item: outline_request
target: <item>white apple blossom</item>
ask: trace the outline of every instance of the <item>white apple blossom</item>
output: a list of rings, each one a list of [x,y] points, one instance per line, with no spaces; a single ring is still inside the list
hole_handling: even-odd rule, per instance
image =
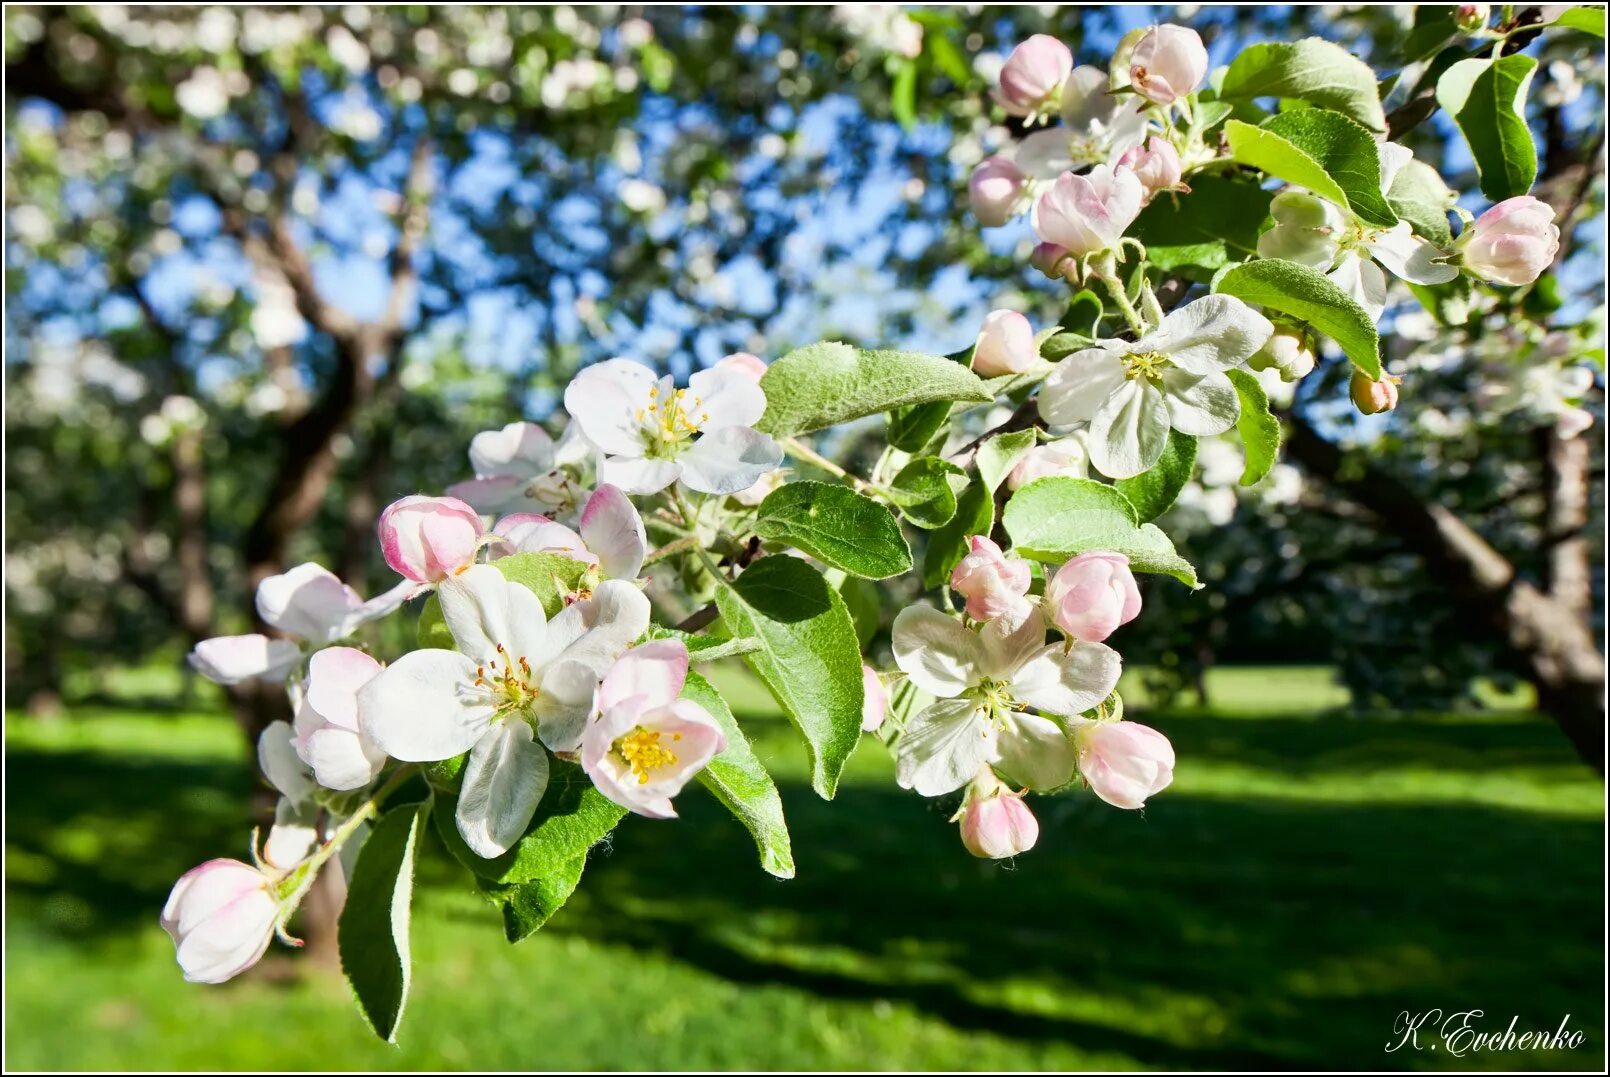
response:
[[[1170,312],[1157,329],[1136,341],[1106,340],[1064,358],[1042,384],[1038,406],[1041,417],[1054,427],[1089,421],[1088,449],[1095,468],[1111,478],[1128,478],[1146,471],[1162,456],[1170,428],[1195,436],[1217,435],[1234,426],[1240,412],[1238,395],[1225,372],[1241,366],[1266,343],[1274,328],[1269,321],[1239,299],[1223,295],[1209,295]]]
[[[1064,173],[1095,165],[1116,165],[1120,157],[1145,142],[1149,122],[1144,110],[1144,102],[1135,96],[1110,94],[1108,73],[1099,67],[1085,65],[1075,68],[1066,81],[1061,100],[1062,125],[1026,135],[1013,153],[1012,163],[1029,181],[1053,181]]]
[[[756,380],[733,368],[714,368],[694,373],[686,389],[676,389],[671,376],[659,377],[648,366],[626,359],[611,359],[582,370],[565,390],[565,407],[587,438],[606,454],[600,469],[600,479],[632,494],[653,494],[679,480],[695,491],[724,495],[746,490],[782,463],[782,450],[771,437],[754,429],[766,409],[765,395]]]
[[[565,555],[595,567],[608,579],[633,580],[638,577],[648,550],[645,528],[640,514],[624,493],[616,487],[605,483],[590,495],[579,517],[577,531],[538,514],[514,514],[500,519],[491,530],[503,541],[497,545],[509,552],[545,552]]]
[[[597,454],[573,423],[556,443],[539,424],[515,421],[498,430],[483,431],[472,438],[469,454],[475,478],[448,487],[447,495],[463,500],[479,512],[493,514],[527,512],[570,514],[580,502],[583,490],[579,479]]]
[[[377,777],[387,757],[362,730],[358,722],[357,693],[382,670],[382,663],[362,651],[347,647],[331,647],[314,654],[309,663],[309,676],[295,715],[295,752],[311,768],[317,785],[333,790],[350,790],[366,786]]]
[[[925,796],[941,796],[967,785],[985,764],[992,764],[1020,784],[1035,789],[1056,788],[1070,779],[1075,765],[1075,750],[1060,721],[1044,715],[1075,716],[1100,704],[1116,686],[1122,668],[1119,654],[1103,644],[1078,641],[1045,645],[1045,622],[1037,610],[1017,619],[991,620],[977,632],[929,606],[911,606],[899,613],[892,628],[895,661],[916,687],[938,698],[910,721],[896,745],[898,783]],[[1027,713],[1025,706],[1038,708],[1042,715]]]
[[[579,749],[599,679],[614,660],[648,627],[649,604],[636,585],[605,580],[589,598],[571,604],[549,621],[535,593],[503,577],[495,566],[478,564],[444,581],[438,590],[443,619],[458,649],[421,649],[406,654],[363,686],[357,695],[359,728],[386,754],[408,763],[444,760],[469,751],[457,808],[457,828],[470,848],[483,857],[501,856],[523,834],[547,785],[548,760],[541,744],[558,753]]]

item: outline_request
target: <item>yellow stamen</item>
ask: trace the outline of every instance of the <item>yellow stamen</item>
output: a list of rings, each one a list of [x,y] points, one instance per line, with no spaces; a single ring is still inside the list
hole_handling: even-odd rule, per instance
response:
[[[630,767],[640,784],[647,784],[651,771],[676,763],[677,756],[659,743],[661,734],[657,731],[651,731],[638,727],[617,740],[614,749]],[[672,740],[681,740],[681,734],[674,734]]]

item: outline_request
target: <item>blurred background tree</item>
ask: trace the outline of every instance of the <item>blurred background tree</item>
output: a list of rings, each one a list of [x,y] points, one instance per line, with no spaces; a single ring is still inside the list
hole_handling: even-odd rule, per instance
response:
[[[946,353],[968,345],[985,311],[1006,305],[1055,322],[1064,296],[1026,266],[1027,228],[980,232],[964,206],[966,173],[1011,133],[993,119],[987,89],[1007,49],[1034,31],[1056,33],[1086,62],[1104,63],[1123,31],[1163,19],[1190,21],[1222,64],[1249,40],[1324,33],[1393,72],[1387,106],[1412,147],[1478,210],[1473,166],[1452,124],[1428,109],[1419,79],[1464,52],[1436,9],[1368,8],[895,8],[353,7],[6,9],[7,703],[43,709],[114,662],[174,661],[195,638],[249,629],[254,582],[292,562],[319,559],[369,594],[389,584],[372,542],[374,516],[391,498],[464,478],[468,437],[519,417],[543,419],[579,364],[628,353],[681,373],[739,348],[770,358],[823,336]],[[1345,401],[1345,364],[1323,363],[1289,401],[1289,465],[1236,498],[1233,467],[1209,467],[1174,515],[1210,587],[1194,596],[1155,587],[1147,599],[1168,608],[1125,648],[1164,694],[1204,685],[1203,670],[1222,661],[1308,661],[1335,665],[1360,706],[1469,704],[1476,675],[1526,679],[1590,760],[1603,756],[1602,547],[1585,525],[1603,515],[1602,372],[1584,390],[1597,426],[1576,438],[1561,430],[1560,370],[1602,371],[1604,72],[1597,39],[1580,34],[1547,37],[1530,106],[1543,164],[1537,193],[1558,208],[1566,238],[1555,273],[1514,301],[1560,330],[1543,343],[1508,338],[1489,320],[1434,319],[1406,295],[1388,324],[1393,368],[1410,374],[1398,413],[1358,424]],[[242,720],[256,725],[271,702],[242,698]]]

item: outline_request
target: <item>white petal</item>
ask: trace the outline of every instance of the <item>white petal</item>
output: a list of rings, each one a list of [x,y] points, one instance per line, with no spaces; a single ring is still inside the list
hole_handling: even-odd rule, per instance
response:
[[[474,472],[478,477],[505,476],[529,477],[546,472],[554,466],[554,446],[551,438],[544,429],[535,423],[513,422],[496,431],[484,431],[472,437],[469,454]]]
[[[941,699],[912,718],[896,744],[898,785],[912,789],[924,796],[941,796],[962,788],[995,756],[997,745],[996,731],[985,721],[976,701],[969,699]]]
[[[1168,370],[1163,374],[1164,392],[1170,425],[1183,433],[1200,436],[1217,435],[1230,429],[1236,424],[1240,411],[1239,395],[1226,374],[1217,371],[1199,377],[1179,370]]]
[[[1058,723],[1047,718],[1022,712],[1012,712],[1006,719],[1006,726],[998,735],[998,767],[1018,783],[1033,789],[1052,789],[1064,785],[1072,779],[1077,762],[1077,748]]]
[[[643,431],[636,414],[649,402],[648,394],[658,380],[652,370],[642,364],[627,359],[611,359],[586,368],[579,372],[566,388],[564,396],[566,410],[591,443],[609,455],[641,457],[644,450]]]
[[[315,778],[319,785],[331,790],[346,790],[363,788],[377,777],[387,757],[363,733],[331,725],[314,731],[306,739],[302,757],[312,766]]]
[[[1030,133],[1021,142],[1013,153],[1012,162],[1024,175],[1036,180],[1046,181],[1054,179],[1077,166],[1071,155],[1072,143],[1065,128],[1051,128]]]
[[[1379,320],[1385,308],[1387,295],[1387,282],[1384,273],[1373,261],[1352,252],[1342,259],[1335,269],[1327,275],[1330,280],[1351,297],[1375,320]]]
[[[618,658],[647,630],[651,614],[650,603],[636,584],[618,580],[605,580],[597,587],[589,598],[574,602],[558,613],[550,624],[543,659],[531,658],[534,668],[541,669],[551,660],[563,658],[586,663],[601,677]]]
[[[984,675],[993,679],[1010,679],[1016,670],[1044,646],[1046,630],[1043,617],[1039,610],[1028,605],[1024,614],[1014,619],[1010,616],[997,618],[987,623],[979,632],[984,658],[982,668]]]
[[[506,540],[514,552],[551,553],[559,554],[591,564],[596,562],[581,536],[571,529],[539,514],[518,513],[501,518],[493,525],[492,532]]]
[[[770,436],[748,427],[728,426],[703,434],[691,448],[680,455],[679,461],[683,467],[682,482],[693,490],[718,495],[732,494],[747,489],[782,464],[783,450]]]
[[[1134,346],[1135,352],[1156,351],[1164,353],[1177,366],[1196,375],[1236,368],[1263,347],[1274,331],[1271,322],[1240,299],[1232,296],[1215,294],[1203,297],[1168,314],[1157,332],[1145,337]]]
[[[275,819],[264,842],[262,853],[264,862],[283,871],[294,867],[309,855],[319,840],[317,821],[322,808],[312,801],[298,803],[283,797],[276,806]]]
[[[1389,192],[1398,173],[1405,164],[1412,159],[1413,153],[1409,148],[1389,141],[1377,143],[1377,148],[1380,178],[1380,190],[1384,196]]]
[[[599,671],[588,662],[571,659],[563,659],[549,665],[543,672],[538,699],[534,709],[542,742],[555,752],[574,752],[580,747],[588,722],[595,710],[595,697],[599,682]]]
[[[259,736],[257,747],[259,768],[269,783],[286,798],[297,803],[310,799],[316,787],[311,772],[297,753],[295,731],[289,722],[278,720],[268,724]]]
[[[1119,653],[1104,644],[1073,641],[1070,645],[1054,644],[1047,646],[1021,667],[1011,682],[1011,691],[1015,699],[1051,714],[1075,716],[1103,702],[1116,686],[1123,667]]]
[[[256,591],[256,608],[266,623],[287,633],[314,643],[322,643],[341,638],[353,629],[363,603],[361,597],[332,573],[316,563],[308,562],[263,580]]]
[[[751,427],[760,421],[766,407],[766,397],[755,378],[731,368],[718,367],[697,371],[689,379],[688,410],[706,433],[727,426]]]
[[[334,647],[318,651],[310,660],[306,702],[324,721],[354,731],[358,730],[356,700],[356,693],[381,670],[381,663],[361,650],[348,647]]]
[[[581,514],[579,522],[580,535],[587,549],[596,556],[605,577],[632,581],[639,575],[647,550],[647,539],[642,517],[624,493],[618,488],[604,483],[590,496]]]
[[[357,621],[359,625],[384,617],[399,608],[409,599],[416,596],[423,589],[415,581],[404,579],[388,590],[365,601],[359,611]]]
[[[220,684],[233,685],[255,679],[270,681],[283,680],[300,658],[300,651],[296,644],[287,640],[271,639],[259,633],[235,636],[216,637],[198,642],[188,656],[188,661],[200,674]]]
[[[404,762],[442,761],[467,751],[482,737],[495,710],[489,694],[474,687],[477,662],[457,652],[438,649],[422,649],[405,654],[364,686],[357,697],[360,728],[382,752]]]
[[[499,720],[474,746],[464,769],[456,816],[458,829],[466,844],[479,856],[490,859],[503,855],[522,837],[533,816],[549,781],[548,753],[534,741],[530,725],[518,719]]]
[[[1165,449],[1169,423],[1167,407],[1162,393],[1146,379],[1128,379],[1102,404],[1091,421],[1088,446],[1092,463],[1102,474],[1115,479],[1129,478],[1144,472],[1157,462]]]
[[[1126,378],[1120,350],[1125,346],[1115,340],[1110,346],[1087,349],[1073,353],[1057,363],[1042,385],[1038,400],[1039,415],[1051,426],[1065,426],[1090,420],[1105,400],[1125,384]]]
[[[967,628],[959,621],[931,607],[918,605],[905,608],[896,616],[892,631],[892,646],[897,665],[917,687],[941,697],[953,697],[979,681],[985,656],[983,646],[977,633]]]
[[[476,565],[443,581],[438,590],[442,614],[460,652],[482,664],[497,660],[500,644],[508,655],[526,658],[534,663],[546,650],[546,617],[540,600],[526,586],[507,580],[493,565]]]
[[[1401,223],[1394,228],[1379,235],[1367,245],[1374,258],[1397,277],[1417,284],[1430,285],[1446,283],[1456,278],[1460,272],[1454,266],[1433,262],[1434,259],[1446,257],[1446,253],[1424,238],[1414,235],[1407,223]]]
[[[599,477],[601,481],[617,487],[630,495],[647,495],[656,493],[673,483],[682,473],[682,465],[677,461],[661,459],[637,459],[617,456],[604,459],[599,469]]]

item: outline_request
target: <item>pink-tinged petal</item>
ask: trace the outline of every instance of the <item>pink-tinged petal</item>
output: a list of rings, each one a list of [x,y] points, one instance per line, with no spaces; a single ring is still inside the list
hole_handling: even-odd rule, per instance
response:
[[[476,688],[477,662],[457,652],[427,648],[405,654],[366,684],[358,694],[359,726],[378,749],[403,762],[427,762],[448,759],[468,751],[486,731],[495,713],[495,702],[488,691]]]
[[[1006,791],[968,802],[961,823],[962,843],[973,856],[988,859],[1005,859],[1030,850],[1036,844],[1039,832],[1038,822],[1022,798]]]
[[[329,724],[310,733],[306,738],[300,751],[302,758],[312,767],[315,779],[324,788],[335,790],[349,790],[365,787],[378,776],[387,756],[360,731]]]
[[[456,814],[457,829],[468,847],[479,856],[489,859],[503,855],[524,835],[547,786],[549,774],[548,753],[534,741],[530,724],[515,718],[496,722],[472,748],[464,769]]]
[[[686,408],[702,430],[709,432],[725,427],[750,427],[758,423],[766,408],[766,399],[757,379],[748,373],[719,365],[696,372],[689,379]]]
[[[339,639],[350,633],[355,626],[363,605],[361,597],[332,573],[315,563],[309,562],[264,579],[256,591],[256,606],[259,614],[266,623],[289,634],[317,644]]]
[[[492,476],[469,480],[451,485],[445,490],[448,496],[461,500],[479,513],[490,514],[506,513],[531,507],[537,502],[526,494],[531,484],[531,477]]]
[[[1008,310],[996,310],[988,314],[975,344],[971,365],[973,370],[984,378],[1026,373],[1042,365],[1032,326],[1023,314]]]
[[[649,404],[649,394],[659,380],[650,368],[635,361],[616,358],[599,363],[581,370],[567,387],[564,396],[566,410],[591,443],[610,456],[642,457],[644,450],[643,431],[637,414]]]
[[[455,498],[439,498],[416,495],[399,499],[382,512],[377,526],[383,554],[388,564],[406,578],[420,582],[436,583],[473,562],[483,530],[481,517],[471,506]]]
[[[985,536],[972,536],[969,553],[958,562],[950,577],[950,587],[966,598],[966,613],[975,620],[986,621],[1021,610],[1026,604],[1025,596],[1030,586],[1032,574],[1029,564],[1020,558],[1007,558],[996,544]]]
[[[299,648],[290,641],[267,638],[259,633],[236,636],[216,637],[198,642],[188,656],[188,661],[200,674],[222,685],[235,685],[250,680],[278,681],[287,676],[300,657]]]
[[[359,690],[382,669],[381,663],[363,651],[347,647],[333,647],[319,651],[310,659],[306,701],[325,722],[354,732],[358,730],[356,695]]]
[[[1055,38],[1044,34],[1035,34],[1015,47],[1003,65],[995,95],[996,99],[1009,114],[1016,116],[1028,116],[1042,111],[1059,97],[1063,85],[1073,68],[1073,57],[1068,47]]]
[[[583,509],[579,521],[580,537],[595,558],[606,577],[631,581],[639,575],[648,547],[644,523],[637,509],[619,488],[604,483],[591,495]]]
[[[279,914],[279,903],[272,894],[269,879],[249,864],[218,858],[198,866],[178,879],[164,907],[160,923],[176,944],[177,957],[188,981],[220,984],[254,965],[266,950]]]
[[[1078,747],[1080,772],[1100,799],[1116,807],[1133,810],[1143,807],[1146,799],[1171,784],[1176,760],[1174,750],[1165,736],[1149,727],[1126,721],[1080,721],[1074,725],[1074,736]]]
[[[1047,583],[1044,599],[1054,624],[1071,638],[1094,643],[1102,642],[1120,626],[1134,619],[1140,613],[1141,597],[1126,556],[1112,551],[1089,551],[1066,562]]]
[[[689,653],[684,643],[676,639],[650,641],[627,651],[612,665],[598,689],[597,706],[603,710],[613,708],[629,698],[640,697],[645,707],[664,707],[680,695],[689,666]]]
[[[863,663],[862,671],[863,681],[863,697],[861,729],[865,732],[875,732],[882,726],[887,714],[887,691],[882,680],[873,668]]]
[[[535,423],[513,422],[498,430],[478,433],[471,441],[469,455],[476,477],[506,476],[527,477],[546,472],[554,466],[554,444],[547,432]]]
[[[659,707],[646,706],[641,697],[629,697],[605,712],[587,728],[581,752],[582,765],[601,793],[627,809],[650,818],[675,818],[672,799],[686,783],[725,747],[725,737],[717,723],[703,708],[688,700],[678,699]]]
[[[1169,105],[1193,92],[1206,76],[1208,68],[1208,55],[1199,35],[1192,29],[1175,25],[1166,24],[1152,28],[1144,34],[1131,53],[1129,73],[1132,87],[1142,96],[1156,104]]]
[[[503,517],[494,524],[491,532],[504,539],[509,552],[558,554],[591,565],[598,564],[598,559],[589,549],[583,538],[574,531],[539,514],[521,513]]]
[[[758,382],[766,373],[767,363],[757,356],[746,352],[738,352],[726,356],[713,365],[713,369],[729,371],[742,374]]]
[[[995,155],[976,166],[969,179],[969,201],[975,216],[983,227],[998,227],[1007,223],[1019,212],[1023,199],[1026,169],[1020,169],[1013,159]],[[1065,150],[1066,140],[1054,132],[1040,132],[1026,138],[1025,143],[1046,134],[1052,135],[1051,152],[1059,145]]]
[[[700,492],[721,495],[735,494],[752,486],[764,476],[782,465],[783,450],[770,436],[745,426],[726,426],[702,435],[679,459],[683,469],[682,480],[689,488]]]

